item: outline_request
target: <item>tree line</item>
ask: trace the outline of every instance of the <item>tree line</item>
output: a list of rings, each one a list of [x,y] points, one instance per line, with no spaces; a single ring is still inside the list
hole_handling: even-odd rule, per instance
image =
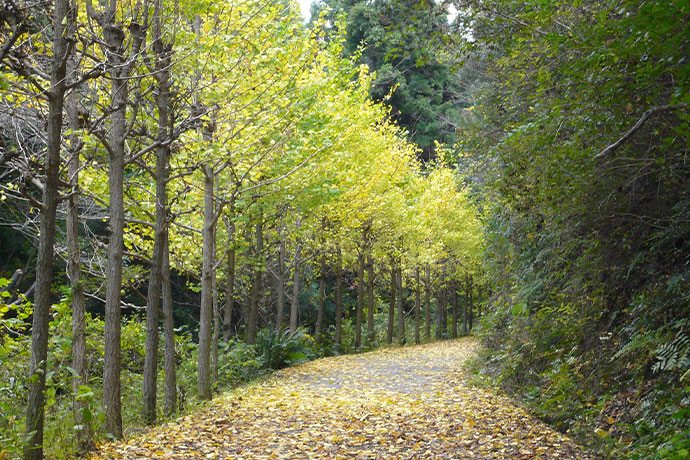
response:
[[[389,109],[368,95],[375,75],[343,55],[344,36],[327,35],[326,21],[307,30],[287,3],[250,0],[226,4],[204,1],[110,0],[106,2],[34,1],[6,1],[2,6],[3,43],[0,55],[1,204],[3,225],[36,247],[34,281],[24,293],[12,293],[20,282],[5,280],[3,311],[32,322],[30,327],[4,321],[6,338],[31,333],[29,376],[23,382],[26,388],[24,459],[44,457],[44,430],[49,334],[61,279],[71,311],[70,369],[76,434],[83,449],[93,445],[93,424],[85,408],[85,392],[89,392],[86,310],[102,311],[104,330],[102,379],[103,429],[112,438],[122,438],[122,321],[143,307],[146,326],[142,389],[142,420],[156,422],[159,367],[164,366],[165,412],[176,410],[174,298],[171,277],[183,277],[191,289],[199,291],[196,367],[196,392],[201,399],[211,398],[219,367],[219,343],[240,334],[251,345],[263,326],[295,332],[305,321],[299,298],[308,274],[320,284],[313,330],[316,340],[332,339],[336,353],[342,349],[343,321],[352,314],[355,350],[375,342],[374,315],[379,306],[374,285],[390,299],[386,341],[391,344],[397,329],[398,341],[404,342],[405,316],[414,315],[414,341],[430,338],[433,321],[436,339],[468,331],[473,320],[472,297],[480,295],[480,224],[469,191],[460,186],[455,171],[443,162],[420,164],[418,149],[390,119]],[[334,273],[335,314],[330,326],[324,311],[328,273]],[[343,304],[346,277],[356,281],[357,305],[351,312]],[[404,292],[414,292],[414,302],[404,303]]]

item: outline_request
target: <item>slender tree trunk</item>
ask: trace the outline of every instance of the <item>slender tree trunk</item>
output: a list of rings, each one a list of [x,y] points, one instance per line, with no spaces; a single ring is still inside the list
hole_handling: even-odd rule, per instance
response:
[[[227,269],[225,291],[224,324],[224,340],[229,342],[231,335],[231,325],[235,299],[234,300],[235,279],[236,257],[236,248],[235,244],[234,199],[230,204],[230,218],[227,227],[228,240],[226,257],[227,261]]]
[[[280,332],[283,328],[285,309],[285,253],[286,249],[282,226],[278,230],[279,235],[278,264],[276,278],[277,302],[276,325],[276,330]]]
[[[217,270],[214,268],[212,276],[213,314],[213,330],[211,348],[211,378],[212,388],[216,388],[218,383],[219,352],[218,348],[221,329],[221,319],[218,295]],[[214,266],[215,268],[216,262],[214,259]]]
[[[374,312],[375,308],[374,293],[374,265],[373,258],[369,255],[367,263],[368,273],[367,296],[368,307],[367,324],[367,342],[369,347],[373,347],[375,341]]]
[[[125,35],[116,19],[116,2],[112,1],[107,12],[108,19],[104,28],[105,40],[111,51],[108,56],[111,78],[111,104],[112,110],[110,128],[110,161],[109,180],[110,202],[109,210],[110,220],[110,230],[106,279],[105,334],[104,356],[103,397],[106,415],[105,420],[106,432],[116,439],[122,438],[121,394],[120,376],[121,372],[121,311],[122,266],[124,245],[124,194],[123,190],[125,158],[126,110],[128,95],[128,74],[125,70],[126,62],[123,49]]]
[[[365,291],[365,279],[364,281],[365,262],[364,255],[361,251],[358,256],[358,293],[356,318],[355,341],[355,350],[360,350],[361,346],[361,342],[363,315],[363,307]]]
[[[447,286],[442,289],[441,294],[443,300],[441,303],[441,332],[443,338],[447,338],[447,319],[448,301],[449,303],[448,294],[448,288]]]
[[[415,270],[415,293],[414,318],[415,322],[414,335],[415,344],[420,344],[420,316],[421,300],[420,271],[418,265]]]
[[[299,302],[300,282],[300,258],[301,244],[299,239],[296,239],[295,246],[295,254],[293,264],[293,292],[290,315],[290,332],[292,333],[296,331],[298,326]],[[297,218],[296,225],[298,230],[302,222]]]
[[[468,286],[469,298],[468,302],[469,312],[469,330],[471,331],[473,328],[474,318],[474,314],[473,309],[474,311],[473,298],[473,280],[471,276],[468,279]]]
[[[317,340],[321,340],[323,332],[322,329],[326,293],[326,263],[325,250],[321,256],[320,266],[319,289],[319,296],[317,316],[315,327],[315,336]]]
[[[24,459],[43,459],[43,436],[47,351],[49,328],[49,312],[51,300],[51,286],[53,270],[53,259],[60,164],[61,138],[65,89],[66,64],[69,50],[65,30],[69,14],[69,6],[67,0],[56,0],[54,14],[53,59],[51,73],[50,89],[47,95],[49,107],[47,130],[47,149],[45,161],[45,171],[46,175],[42,198],[40,226],[39,249],[36,270],[37,274],[34,301],[31,356],[30,360],[26,414]]]
[[[342,267],[342,256],[340,247],[338,247],[336,257],[336,295],[335,318],[335,337],[336,351],[339,352],[342,350],[342,308],[343,310],[342,293],[343,278]]]
[[[394,329],[395,314],[396,302],[397,280],[397,275],[395,266],[395,262],[391,259],[391,279],[389,311],[388,321],[387,334],[386,340],[388,345],[392,344]]]
[[[425,298],[424,302],[425,308],[425,337],[427,342],[431,340],[431,317],[432,313],[431,302],[431,283],[430,266],[426,264],[425,271]]]
[[[483,292],[481,285],[477,285],[477,307],[478,311],[477,312],[477,317],[480,319],[482,315]]]
[[[452,321],[451,334],[454,339],[458,337],[458,305],[457,284],[454,280],[451,285],[452,287],[451,297],[452,305]]]
[[[157,101],[158,117],[158,140],[161,144],[156,149],[156,160],[155,183],[156,181],[154,244],[151,263],[146,312],[146,347],[143,384],[143,417],[146,424],[154,424],[156,420],[157,377],[158,373],[159,318],[163,257],[167,226],[167,191],[170,131],[169,111],[170,103],[170,93],[169,72],[170,58],[169,53],[162,42],[162,31],[160,21],[160,1],[156,0],[155,5],[153,34],[154,38],[153,45],[156,63],[156,78],[158,85]]]
[[[164,338],[165,352],[164,363],[165,377],[164,400],[164,407],[165,413],[169,416],[173,415],[177,410],[177,391],[175,353],[175,342],[174,327],[173,306],[171,290],[170,265],[169,258],[169,234],[166,228],[165,236],[163,262],[162,269],[162,309],[164,316]]]
[[[74,132],[69,136],[70,148],[70,157],[68,165],[68,172],[71,195],[67,202],[66,235],[68,252],[67,273],[70,284],[70,295],[72,303],[72,367],[76,374],[72,379],[72,395],[79,395],[81,386],[88,385],[85,324],[86,304],[84,295],[78,232],[79,222],[79,202],[80,190],[79,185],[80,155],[82,147],[81,139],[76,132],[79,128],[78,103],[76,92],[73,92],[68,101],[66,111],[69,128]],[[81,428],[77,430],[78,449],[83,453],[94,447],[92,424],[86,421],[84,417],[84,411],[87,406],[82,398],[73,396],[73,411],[75,419],[75,425]],[[74,75],[77,69],[77,64],[71,56],[67,65],[68,73]],[[73,20],[68,23],[73,27]],[[71,12],[71,16],[77,13]]]
[[[215,214],[213,197],[214,193],[214,173],[210,165],[203,165],[204,177],[204,217],[203,236],[202,259],[201,296],[197,377],[198,394],[201,399],[212,399],[210,367],[211,329],[213,302],[212,284],[215,247],[214,234],[214,222]]]
[[[469,299],[469,292],[467,280],[468,280],[467,276],[466,275],[465,292],[465,299],[463,311],[463,335],[466,335],[468,332],[468,321]]]
[[[397,273],[398,307],[398,343],[403,346],[406,342],[405,329],[404,297],[402,279],[402,268],[398,265]]]
[[[259,218],[255,226],[255,238],[256,242],[255,249],[252,286],[251,286],[248,322],[247,327],[247,344],[254,344],[256,339],[256,334],[258,326],[259,300],[261,291],[262,275],[263,245],[263,213],[260,212]]]
[[[438,341],[442,338],[442,322],[443,312],[445,301],[445,292],[443,287],[439,287],[437,297],[438,303],[436,311],[436,325],[435,336]]]

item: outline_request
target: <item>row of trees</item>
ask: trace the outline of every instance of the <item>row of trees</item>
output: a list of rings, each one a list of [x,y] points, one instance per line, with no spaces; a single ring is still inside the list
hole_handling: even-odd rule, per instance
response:
[[[42,458],[48,334],[54,282],[54,253],[65,259],[72,310],[72,361],[75,423],[82,447],[89,447],[92,437],[79,394],[87,384],[84,320],[88,298],[104,307],[105,327],[103,386],[106,431],[115,438],[122,438],[121,389],[121,312],[137,309],[131,294],[142,287],[146,297],[146,348],[143,388],[143,418],[150,423],[156,421],[159,330],[163,322],[166,411],[176,408],[174,331],[171,271],[185,277],[200,290],[197,377],[198,396],[210,399],[218,367],[218,342],[237,334],[237,324],[250,345],[263,325],[295,331],[300,325],[299,291],[307,270],[318,274],[320,289],[315,337],[325,335],[324,304],[328,267],[336,274],[333,340],[338,347],[342,339],[344,271],[357,273],[356,348],[362,347],[362,327],[366,324],[369,344],[374,340],[374,271],[391,273],[390,312],[387,341],[392,342],[397,292],[398,333],[404,337],[403,285],[414,288],[415,339],[419,342],[420,310],[425,309],[427,338],[430,334],[432,284],[438,293],[437,338],[447,325],[445,304],[451,303],[451,335],[457,335],[459,282],[470,297],[480,248],[478,219],[466,191],[458,188],[454,171],[440,164],[422,166],[404,132],[390,122],[387,107],[371,101],[368,92],[375,75],[342,57],[343,38],[332,37],[325,45],[323,27],[305,30],[290,6],[279,2],[250,0],[225,4],[204,1],[114,0],[96,3],[51,2],[4,2],[1,65],[2,188],[3,224],[21,232],[38,246],[34,290],[31,361],[26,418],[25,458]],[[289,314],[286,307],[289,285],[293,290]]]

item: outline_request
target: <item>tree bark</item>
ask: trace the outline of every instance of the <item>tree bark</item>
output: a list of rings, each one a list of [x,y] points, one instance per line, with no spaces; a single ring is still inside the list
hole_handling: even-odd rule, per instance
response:
[[[341,248],[338,246],[336,257],[336,284],[335,288],[336,292],[335,321],[335,336],[336,352],[342,352],[342,308],[343,310],[342,293],[343,278],[342,267],[342,259]]]
[[[66,109],[66,117],[69,127],[74,132],[69,136],[70,150],[70,156],[68,166],[68,178],[71,194],[67,201],[66,234],[68,252],[67,263],[67,274],[70,284],[70,294],[72,305],[72,367],[76,374],[72,380],[73,406],[75,425],[79,428],[76,433],[79,451],[83,453],[94,448],[92,424],[85,421],[84,412],[87,407],[83,399],[76,397],[80,392],[80,387],[88,385],[85,324],[86,304],[84,296],[78,231],[79,223],[79,202],[80,190],[79,185],[80,155],[82,147],[81,139],[76,132],[79,126],[78,103],[76,91],[69,97]],[[74,75],[78,67],[71,56],[67,64],[67,72]]]
[[[465,292],[465,299],[463,311],[463,335],[466,335],[468,332],[468,323],[469,295],[468,282],[468,278],[466,275]]]
[[[374,309],[375,311],[374,290],[374,263],[373,258],[369,255],[367,262],[368,273],[367,296],[368,307],[367,324],[367,343],[370,348],[374,347],[375,338]]]
[[[162,308],[164,315],[164,338],[165,352],[164,363],[165,377],[164,400],[164,407],[165,413],[169,416],[173,415],[177,410],[177,393],[175,351],[175,341],[174,326],[173,307],[171,291],[170,266],[169,257],[169,234],[166,227],[164,246],[164,252],[162,270]]]
[[[436,313],[436,327],[435,336],[438,341],[442,338],[442,322],[443,312],[445,301],[445,291],[443,287],[439,287],[437,296],[438,302]]]
[[[396,302],[397,280],[396,268],[395,267],[395,262],[391,259],[391,279],[389,311],[388,321],[387,334],[386,340],[388,345],[392,344],[394,329],[395,314]]]
[[[201,399],[211,399],[212,395],[211,386],[210,363],[211,331],[212,312],[213,304],[212,284],[215,247],[214,234],[214,220],[215,216],[213,196],[214,192],[214,173],[210,165],[203,165],[204,177],[204,222],[203,231],[201,293],[199,340],[197,370],[197,378],[198,394]]]
[[[65,0],[55,0],[54,16],[53,59],[51,66],[50,88],[47,95],[49,107],[47,127],[47,149],[45,161],[45,171],[46,175],[42,198],[39,245],[36,271],[37,275],[36,282],[31,340],[32,340],[29,374],[25,432],[27,441],[24,447],[24,459],[43,459],[43,436],[47,351],[49,328],[49,313],[51,301],[51,286],[53,271],[53,259],[60,164],[61,138],[65,89],[66,64],[69,50],[65,29],[66,24],[69,20],[69,3]]]
[[[285,309],[285,250],[286,252],[285,241],[282,225],[281,225],[278,231],[279,235],[278,264],[276,278],[277,302],[276,325],[276,330],[280,332],[283,328]]]
[[[234,297],[235,281],[236,259],[235,233],[234,212],[234,199],[230,204],[230,218],[227,227],[228,240],[226,257],[227,267],[225,291],[224,324],[224,340],[229,342],[231,335],[231,324],[235,301]]]
[[[263,244],[263,214],[261,211],[255,226],[255,248],[252,285],[250,292],[249,307],[247,327],[247,344],[255,344],[258,323],[259,298],[261,291],[262,276]]]
[[[430,266],[426,264],[425,271],[425,298],[424,303],[426,312],[425,317],[425,335],[426,341],[430,341],[431,337],[431,317],[432,313],[431,302],[431,283]]]
[[[213,330],[211,346],[211,379],[212,389],[217,387],[218,381],[219,353],[218,349],[221,329],[221,322],[220,309],[218,299],[218,293],[217,272],[215,268],[213,269],[212,280],[212,294],[213,298],[212,302],[213,314]],[[217,261],[214,259],[214,267],[215,267]]]
[[[146,309],[146,333],[145,358],[143,382],[143,420],[151,426],[156,420],[159,331],[159,317],[161,293],[162,273],[167,226],[167,191],[170,131],[169,109],[170,105],[170,73],[169,69],[170,59],[169,53],[162,41],[162,31],[160,21],[160,0],[155,1],[153,36],[153,48],[155,56],[155,76],[158,88],[156,99],[158,114],[158,134],[157,139],[160,144],[156,149],[156,161],[155,180],[156,184],[154,242],[152,257]]]
[[[405,333],[405,325],[404,302],[403,290],[402,277],[402,269],[399,264],[397,271],[397,279],[398,301],[398,343],[403,346],[406,342]]]
[[[469,312],[469,330],[471,331],[473,328],[474,319],[473,296],[473,280],[471,276],[469,276],[468,279],[468,284],[469,298],[468,302]]]
[[[453,281],[451,285],[452,287],[451,297],[452,305],[452,319],[451,334],[453,339],[458,338],[458,305],[457,282]]]
[[[299,303],[300,279],[300,258],[301,244],[299,238],[296,238],[295,245],[295,254],[293,264],[293,291],[290,315],[290,325],[289,329],[292,334],[297,330],[298,325]],[[299,216],[296,221],[296,229],[298,230],[301,224]]]
[[[363,315],[363,307],[365,291],[365,279],[364,281],[365,262],[364,255],[361,251],[358,256],[358,288],[357,309],[356,313],[355,346],[356,351],[360,350],[361,346],[361,342]]]
[[[325,302],[326,292],[326,263],[325,250],[321,254],[319,283],[319,296],[317,316],[315,327],[315,338],[318,340],[322,340],[323,328],[323,319]]]
[[[415,270],[415,296],[414,315],[415,325],[414,332],[414,336],[415,344],[420,344],[420,310],[421,306],[420,277],[420,271],[418,265]]]

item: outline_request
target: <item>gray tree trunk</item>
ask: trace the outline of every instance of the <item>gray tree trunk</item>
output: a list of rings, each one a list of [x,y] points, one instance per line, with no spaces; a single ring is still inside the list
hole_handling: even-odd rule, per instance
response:
[[[215,267],[212,274],[213,318],[213,330],[211,348],[211,368],[212,388],[216,388],[218,383],[219,351],[219,344],[221,325],[220,327],[221,322],[220,311],[218,299],[218,293],[217,272]],[[216,260],[214,260],[214,268],[216,263]]]
[[[367,260],[368,277],[367,282],[367,342],[369,347],[373,347],[375,339],[374,311],[375,307],[374,294],[374,264],[373,259],[370,255]]]
[[[405,335],[405,328],[404,299],[403,295],[402,272],[402,268],[398,265],[397,274],[398,305],[398,343],[401,345],[405,344],[406,340]]]
[[[388,346],[392,344],[394,332],[395,311],[396,305],[397,277],[395,263],[392,259],[391,264],[391,280],[390,295],[389,314],[388,319],[387,336],[386,338]]]
[[[215,237],[214,226],[215,213],[214,206],[214,173],[210,165],[204,165],[203,169],[204,175],[204,222],[203,231],[201,293],[199,337],[197,372],[197,378],[198,394],[201,399],[211,399],[212,395],[210,368],[211,328],[213,301],[212,284],[215,247],[214,235]]]
[[[78,230],[79,224],[79,202],[80,190],[79,185],[80,155],[82,147],[80,136],[76,132],[79,127],[78,102],[76,91],[69,97],[66,109],[66,117],[69,127],[74,132],[69,136],[70,150],[70,156],[68,164],[68,181],[71,191],[67,204],[66,229],[66,236],[68,253],[67,262],[67,274],[70,284],[70,295],[72,303],[72,367],[76,374],[72,380],[72,394],[77,396],[80,392],[79,386],[88,385],[85,323],[86,305],[83,288]],[[73,409],[76,427],[80,427],[76,432],[79,451],[83,453],[94,448],[92,424],[85,421],[84,412],[87,407],[83,399],[73,396]],[[78,66],[71,57],[67,64],[68,74],[75,74]]]
[[[323,332],[322,327],[326,293],[326,262],[325,251],[321,254],[319,284],[319,296],[317,316],[315,327],[315,338],[320,341],[323,337],[322,336]]]
[[[428,264],[425,268],[425,298],[424,303],[425,313],[425,338],[427,342],[431,340],[431,317],[432,313],[431,302],[431,282],[430,267]]]
[[[65,29],[69,14],[69,6],[67,0],[55,0],[54,16],[53,59],[51,66],[50,88],[48,92],[47,150],[45,161],[45,170],[46,176],[43,190],[40,226],[39,247],[36,270],[37,274],[34,301],[31,355],[29,369],[28,392],[26,412],[24,459],[43,459],[43,436],[47,351],[49,328],[49,313],[51,301],[51,288],[53,269],[53,256],[58,198],[58,189],[60,166],[61,136],[62,129],[67,55],[69,49]]]
[[[454,280],[451,285],[452,287],[451,297],[452,307],[452,318],[451,335],[454,339],[458,337],[458,305],[457,284]]]
[[[335,319],[335,337],[336,351],[339,352],[342,350],[342,309],[343,305],[342,300],[342,286],[343,282],[342,263],[342,256],[340,247],[338,247],[336,257],[336,284],[335,288],[336,292]]]
[[[169,255],[169,238],[167,229],[166,228],[162,273],[162,309],[164,316],[164,336],[165,354],[164,363],[165,377],[164,400],[164,407],[165,413],[169,416],[173,415],[177,410],[177,387],[176,378],[175,345],[173,308],[171,290],[170,268]]]
[[[420,279],[420,272],[419,267],[416,267],[415,272],[415,294],[414,315],[415,327],[414,332],[414,336],[415,344],[420,344],[420,319],[421,299],[421,295],[420,288],[421,290]]]
[[[253,277],[249,302],[249,308],[247,326],[247,343],[254,345],[258,326],[258,321],[259,299],[261,291],[262,275],[263,269],[261,261],[263,258],[263,215],[261,212],[255,227],[255,238],[256,242],[255,249],[253,271]]]
[[[228,241],[226,257],[227,257],[227,267],[225,291],[224,324],[224,340],[229,342],[231,335],[231,323],[235,300],[234,297],[235,281],[236,259],[235,233],[234,212],[234,199],[230,205],[230,219],[228,222]]]
[[[296,242],[294,259],[293,264],[293,291],[290,315],[290,326],[289,328],[290,332],[296,332],[298,325],[299,302],[300,280],[300,257],[301,245],[299,239]]]
[[[277,302],[276,324],[275,326],[277,331],[281,331],[283,328],[285,309],[285,251],[286,251],[282,225],[281,225],[278,231],[279,235],[278,264],[276,278]]]
[[[365,291],[365,279],[364,281],[365,262],[364,255],[361,251],[358,256],[358,288],[357,309],[356,314],[355,345],[355,350],[359,350],[361,347],[361,342],[363,315],[363,307]]]
[[[155,59],[155,76],[157,83],[156,103],[158,111],[158,132],[157,141],[161,144],[156,149],[156,166],[154,179],[156,184],[154,242],[150,271],[146,311],[146,337],[143,385],[143,400],[142,413],[145,423],[152,425],[156,422],[159,331],[159,315],[161,299],[162,268],[167,227],[167,194],[170,130],[169,110],[170,106],[170,55],[162,41],[162,30],[160,22],[160,0],[156,0],[154,13],[153,44]]]

